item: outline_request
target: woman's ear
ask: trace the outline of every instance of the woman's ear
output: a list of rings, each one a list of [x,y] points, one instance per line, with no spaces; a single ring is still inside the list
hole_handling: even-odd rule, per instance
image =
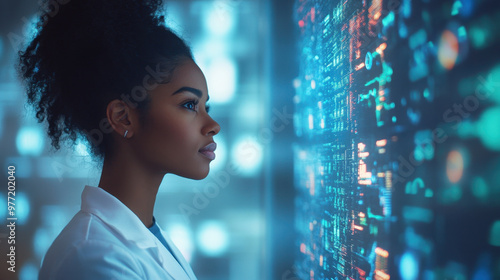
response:
[[[137,129],[138,121],[136,114],[136,110],[129,107],[125,102],[121,100],[115,99],[110,102],[107,106],[106,111],[106,115],[109,123],[115,132],[119,134],[121,137],[130,138],[134,135],[135,129]]]

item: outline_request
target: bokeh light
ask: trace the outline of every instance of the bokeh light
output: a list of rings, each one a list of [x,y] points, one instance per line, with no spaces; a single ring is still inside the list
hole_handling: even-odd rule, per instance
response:
[[[500,120],[500,107],[499,106],[486,109],[482,114],[477,124],[477,132],[484,146],[489,149],[496,151],[500,151],[500,130],[498,126],[498,120]]]
[[[446,29],[442,34],[440,40],[438,50],[438,59],[440,63],[444,68],[448,70],[452,69],[455,65],[457,61],[458,56],[459,48],[458,40],[454,33]]]
[[[27,262],[22,265],[19,271],[19,280],[30,280],[37,279],[39,270],[38,271],[38,266],[36,265],[32,262]]]
[[[168,226],[167,234],[168,234],[170,238],[185,258],[187,262],[191,262],[194,250],[193,237],[192,231],[184,225],[179,223],[175,223]]]
[[[480,177],[474,177],[472,181],[471,187],[471,191],[473,195],[479,199],[483,200],[488,198],[489,194],[489,188],[484,178]]]
[[[473,4],[474,4],[473,0],[460,0],[454,2],[451,11],[451,15],[453,16],[460,15],[463,17],[468,17],[472,14],[474,6]]]
[[[475,7],[475,2],[477,1],[471,0],[461,0],[455,2],[460,3],[459,12],[460,15],[464,17],[468,17],[472,15],[474,11]]]
[[[16,139],[16,146],[20,155],[25,156],[40,156],[43,150],[44,146],[44,140],[42,128],[40,126],[36,126],[30,127],[26,126],[19,129]]]
[[[412,280],[417,279],[418,275],[419,267],[418,261],[413,253],[409,252],[405,252],[401,257],[400,261],[399,268],[401,279],[406,280]]]
[[[205,255],[213,257],[219,256],[224,254],[227,249],[229,245],[229,239],[228,232],[225,226],[222,222],[216,221],[204,221],[200,226],[197,236],[197,240],[200,249]]]
[[[236,111],[238,120],[242,122],[246,125],[250,125],[253,127],[257,127],[261,121],[263,121],[265,113],[263,108],[255,98],[248,97],[246,98],[242,98],[238,103]]]
[[[263,148],[261,144],[252,136],[246,136],[235,142],[232,151],[232,158],[233,162],[237,164],[242,175],[250,176],[256,173],[260,168],[262,164],[263,158]]]
[[[439,193],[438,198],[439,202],[445,204],[450,204],[458,202],[462,197],[463,196],[463,192],[461,188],[458,184],[455,184],[450,186],[442,188]]]
[[[209,90],[210,98],[210,102],[219,103],[226,103],[230,101],[233,97],[236,90],[236,86],[237,68],[235,63],[232,59],[222,56],[215,59],[208,63],[205,73]]]
[[[464,159],[462,155],[459,151],[455,150],[451,150],[453,151],[450,151],[447,157],[446,169],[446,173],[448,178],[451,183],[456,183],[462,178],[464,167]]]
[[[500,247],[500,220],[496,220],[492,225],[490,231],[490,236],[489,241],[490,245],[498,247]]]
[[[471,45],[473,48],[480,49],[484,49],[491,45],[494,40],[496,31],[497,25],[494,19],[487,15],[483,15],[483,16],[479,18],[472,22],[469,29]]]
[[[35,254],[38,258],[42,258],[49,248],[51,244],[54,240],[56,236],[52,236],[47,228],[43,227],[40,227],[36,229],[36,230],[33,237],[33,250]]]
[[[485,94],[487,94],[488,98],[493,101],[500,104],[500,65],[497,64],[496,66],[491,69],[487,76],[486,80],[482,81],[481,79],[480,82],[480,86],[484,87]]]
[[[16,191],[15,201],[16,207],[15,215],[18,219],[17,218],[17,223],[20,225],[26,224],[29,218],[30,214],[30,202],[28,196],[23,192]]]
[[[204,25],[211,34],[219,36],[224,36],[228,34],[233,30],[235,23],[235,19],[233,3],[226,1],[215,1],[212,6],[212,8],[207,10],[205,17],[205,23]]]
[[[193,53],[196,61],[198,65],[201,69],[205,75],[208,74],[208,66],[212,60],[218,56],[222,56],[226,54],[229,50],[228,41],[223,39],[218,40],[209,37],[203,40],[193,47]]]

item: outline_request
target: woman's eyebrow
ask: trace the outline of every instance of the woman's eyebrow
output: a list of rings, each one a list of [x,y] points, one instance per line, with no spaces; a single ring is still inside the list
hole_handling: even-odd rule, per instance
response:
[[[194,88],[188,87],[181,87],[181,88],[174,92],[172,95],[174,95],[178,93],[186,91],[190,92],[194,94],[200,98],[202,97],[202,92],[199,90]]]
[[[189,87],[181,87],[181,88],[174,92],[172,95],[174,95],[181,92],[186,91],[190,92],[194,94],[200,98],[201,98],[203,94],[202,94],[201,90]],[[207,103],[210,98],[211,97],[207,96]]]

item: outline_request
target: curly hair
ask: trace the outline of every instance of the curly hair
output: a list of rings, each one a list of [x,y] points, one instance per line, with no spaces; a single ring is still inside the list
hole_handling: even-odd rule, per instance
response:
[[[152,79],[159,83],[168,82],[168,76],[182,58],[193,59],[191,51],[184,41],[166,27],[164,18],[161,14],[162,0],[71,0],[54,7],[55,0],[51,2],[51,8],[41,12],[34,36],[24,50],[19,51],[18,73],[26,88],[28,104],[33,105],[39,122],[46,120],[48,127],[48,134],[55,149],[60,149],[61,140],[69,139],[75,142],[79,135],[84,136],[90,143],[92,153],[101,159],[110,151],[111,137],[105,111],[109,102],[115,99],[124,99],[129,105],[136,106],[142,117],[147,111],[149,100],[146,90]],[[131,95],[139,103],[130,102]]]

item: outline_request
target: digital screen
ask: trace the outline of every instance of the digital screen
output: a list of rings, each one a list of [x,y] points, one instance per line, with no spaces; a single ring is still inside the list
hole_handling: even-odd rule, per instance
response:
[[[299,33],[299,75],[293,84],[296,90],[294,121],[296,140],[294,147],[295,217],[296,242],[295,273],[301,279],[500,279],[500,1],[451,0],[441,1],[419,0],[377,0],[355,1],[295,0],[295,23]]]

